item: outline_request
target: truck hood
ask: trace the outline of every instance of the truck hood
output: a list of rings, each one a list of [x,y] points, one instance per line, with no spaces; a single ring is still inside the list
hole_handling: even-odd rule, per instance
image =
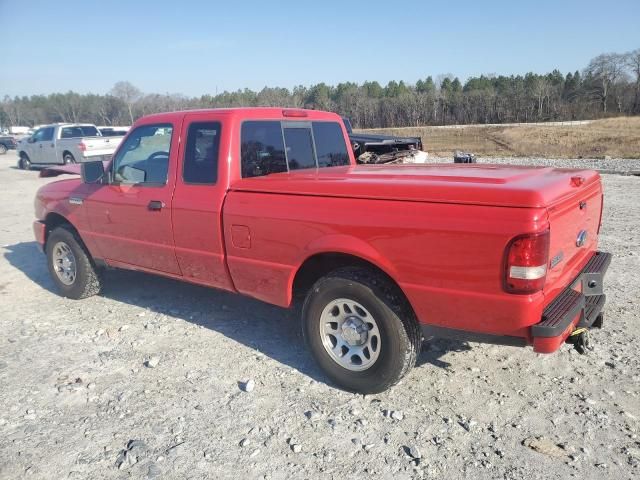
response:
[[[557,169],[542,167],[511,166],[482,164],[433,164],[429,165],[363,165],[303,170],[242,179],[232,185],[231,190],[272,193],[344,197],[428,202],[451,203],[532,208],[550,206],[574,194],[599,180],[599,174],[592,170]]]

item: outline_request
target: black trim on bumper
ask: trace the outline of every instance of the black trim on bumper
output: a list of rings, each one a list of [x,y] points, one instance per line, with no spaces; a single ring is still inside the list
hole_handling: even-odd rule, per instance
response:
[[[591,327],[602,311],[607,297],[602,294],[603,288],[603,278],[611,262],[611,254],[604,252],[596,252],[591,258],[571,285],[560,294],[545,309],[542,316],[542,321],[532,327],[532,337],[555,337],[561,335],[580,312],[583,312],[578,327]],[[582,293],[575,291],[574,287],[580,282],[582,283]]]
[[[422,324],[421,328],[424,340],[436,337],[468,342],[474,342],[498,345],[525,347],[527,343],[526,339],[522,337],[506,336],[479,333],[431,325]]]

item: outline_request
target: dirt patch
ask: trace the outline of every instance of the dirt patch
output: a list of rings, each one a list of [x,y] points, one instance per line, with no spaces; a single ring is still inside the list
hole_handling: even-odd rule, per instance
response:
[[[451,156],[455,150],[470,151],[482,156],[504,156],[574,158],[599,158],[603,157],[622,158],[640,158],[640,117],[622,117],[583,123],[519,125],[501,126],[484,126],[480,125],[460,126],[456,128],[419,127],[367,130],[363,132],[379,133],[392,135],[421,137],[425,149],[431,154],[437,156]]]

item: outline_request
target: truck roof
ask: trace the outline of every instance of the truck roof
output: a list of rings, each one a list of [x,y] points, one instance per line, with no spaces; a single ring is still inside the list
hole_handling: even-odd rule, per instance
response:
[[[316,110],[305,109],[289,107],[239,107],[235,108],[220,108],[208,109],[188,110],[151,114],[143,117],[144,123],[166,119],[172,116],[197,113],[198,114],[209,113],[219,115],[227,115],[242,119],[250,119],[261,120],[274,119],[285,120],[289,119],[294,120],[329,120],[340,121],[341,117],[334,113]]]
[[[57,122],[55,123],[39,125],[32,128],[36,129],[52,127],[60,127],[79,126],[94,126],[95,128],[95,125],[90,123],[71,123],[61,122]]]

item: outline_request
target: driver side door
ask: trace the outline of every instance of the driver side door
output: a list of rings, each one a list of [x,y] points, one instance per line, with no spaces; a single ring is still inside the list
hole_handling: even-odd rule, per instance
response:
[[[171,216],[171,201],[174,188],[180,124],[176,116],[176,122],[139,125],[129,134],[114,156],[109,169],[108,183],[89,185],[90,191],[83,200],[91,231],[87,234],[92,237],[102,257],[109,265],[180,275],[180,271],[175,254]]]
[[[43,163],[43,153],[45,142],[45,137],[47,133],[47,128],[39,128],[27,141],[27,143],[24,149],[26,152],[32,164],[39,164]]]

